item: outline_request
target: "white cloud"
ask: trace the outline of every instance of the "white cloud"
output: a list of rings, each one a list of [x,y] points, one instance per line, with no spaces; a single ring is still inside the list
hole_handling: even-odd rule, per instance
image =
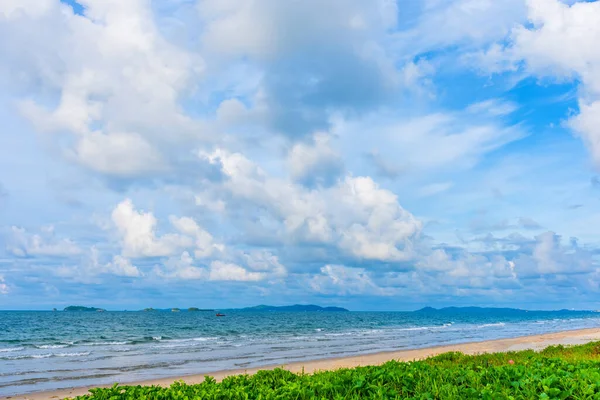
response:
[[[205,258],[211,256],[216,251],[224,252],[225,248],[223,245],[214,243],[212,235],[202,228],[192,219],[188,217],[184,217],[178,218],[171,215],[170,220],[171,224],[180,232],[185,235],[194,239],[195,248],[194,252],[195,258]]]
[[[246,253],[242,253],[241,258],[249,270],[264,273],[268,273],[273,278],[281,278],[287,276],[287,270],[280,262],[278,257],[270,252],[265,250],[258,251],[253,251]]]
[[[341,265],[326,265],[320,269],[321,273],[313,276],[309,282],[310,287],[315,291],[319,293],[333,295],[394,295],[394,290],[382,288],[376,285],[369,276],[368,272],[362,268],[353,268]]]
[[[137,267],[133,265],[130,260],[123,257],[119,255],[115,255],[112,261],[104,266],[103,270],[114,275],[120,276],[133,277],[139,277],[143,275]]]
[[[92,246],[81,258],[74,261],[70,260],[71,265],[65,263],[55,268],[53,272],[57,276],[63,278],[67,278],[77,282],[86,283],[97,283],[102,282],[100,276],[106,274],[114,276],[118,276],[134,278],[139,278],[144,276],[141,270],[132,264],[130,260],[120,255],[114,255],[110,261],[106,262],[102,261],[103,255],[96,246]]]
[[[515,23],[525,19],[526,11],[523,0],[506,0],[501,2],[492,0],[462,0],[444,1],[430,0],[423,3],[424,12],[419,16],[416,26],[410,29],[396,34],[396,45],[400,51],[416,54],[451,46],[472,47],[479,46],[503,38]]]
[[[209,274],[209,280],[214,281],[258,281],[263,280],[267,277],[264,273],[258,272],[251,272],[240,266],[232,263],[228,263],[216,260],[211,263]]]
[[[573,117],[569,121],[569,126],[581,137],[591,153],[593,164],[600,169],[600,97],[599,99],[590,103],[586,103],[585,101],[580,101],[579,106],[579,114]],[[600,90],[597,94],[600,96]]]
[[[11,238],[7,246],[8,251],[19,257],[37,256],[60,257],[68,257],[80,254],[82,252],[79,246],[70,239],[64,238],[57,238],[54,232],[54,226],[43,227],[40,234],[33,234],[29,233],[23,228],[11,226]]]
[[[121,236],[122,240],[123,255],[127,257],[146,257],[167,256],[175,253],[182,247],[187,247],[192,245],[191,239],[175,234],[166,234],[161,237],[156,237],[155,230],[156,230],[157,220],[151,212],[137,211],[130,199],[126,199],[117,205],[112,213],[112,220]]]
[[[66,156],[94,171],[113,176],[135,176],[163,169],[169,165],[165,153],[182,141],[196,140],[201,137],[198,123],[185,116],[180,109],[179,100],[202,68],[202,59],[177,48],[164,39],[157,28],[148,2],[139,0],[126,1],[82,0],[85,16],[74,15],[70,7],[57,1],[41,1],[28,7],[13,1],[3,2],[2,7],[7,18],[0,18],[0,48],[4,54],[0,61],[0,70],[8,73],[8,80],[17,93],[29,92],[38,96],[26,96],[34,100],[23,101],[21,109],[40,131],[53,131],[70,134],[70,140],[60,142],[71,144],[63,148]],[[57,93],[56,97],[47,98],[46,93]]]
[[[5,295],[9,293],[9,288],[7,284],[5,282],[4,276],[0,275],[0,294]]]
[[[188,217],[177,218],[171,215],[170,220],[172,226],[180,233],[168,233],[161,236],[156,235],[157,220],[152,212],[137,211],[130,199],[126,199],[115,207],[112,213],[112,220],[120,235],[123,256],[136,258],[143,257],[160,257],[173,255],[184,249],[194,249],[196,257],[208,257],[216,250],[224,250],[223,246],[213,242],[212,236],[198,225],[195,221]]]
[[[133,176],[143,172],[159,172],[166,169],[165,161],[158,151],[154,148],[138,134],[120,133],[103,134],[98,132],[93,132],[81,138],[73,150],[65,154],[95,171],[111,175],[117,175],[122,177]]]
[[[185,250],[179,257],[175,257],[169,258],[164,264],[164,270],[157,266],[155,267],[154,271],[158,276],[172,279],[189,280],[205,280],[208,278],[208,274],[205,268],[201,268],[194,266],[195,259]]]
[[[488,113],[473,115],[473,108],[476,110],[482,104],[475,104],[470,111],[460,112],[440,112],[413,117],[400,116],[396,113],[384,112],[375,113],[362,119],[353,121],[337,120],[333,123],[332,132],[353,144],[353,149],[372,149],[371,158],[378,170],[387,175],[393,177],[401,171],[425,171],[433,169],[460,168],[472,168],[486,154],[503,146],[526,136],[527,132],[520,125],[507,125],[499,116]],[[394,167],[389,160],[397,160]]]
[[[531,26],[519,25],[512,30],[509,45],[502,49],[498,44],[475,57],[487,71],[496,72],[504,70],[514,70],[519,63],[523,63],[526,74],[545,78],[550,77],[560,82],[577,80],[582,83],[579,104],[579,114],[570,119],[569,125],[579,135],[590,150],[595,165],[600,167],[600,129],[598,129],[598,111],[600,107],[600,48],[597,44],[600,40],[600,2],[578,2],[570,5],[558,0],[527,0],[528,18]]]
[[[559,274],[571,274],[586,273],[594,271],[598,265],[587,251],[576,248],[574,249],[561,245],[561,237],[553,232],[548,231],[537,236],[534,248],[530,258],[524,257],[515,261],[517,273],[530,274],[552,275]]]
[[[197,262],[186,250],[178,257],[169,258],[163,265],[164,269],[157,265],[154,271],[158,276],[172,279],[187,280],[226,281],[239,281],[256,282],[271,279],[278,279],[286,276],[287,272],[284,266],[280,264],[278,257],[266,251],[256,251],[248,253],[241,252],[238,254],[222,254],[226,258],[238,259],[239,264],[231,261],[215,260],[211,261],[207,266],[196,266]]]
[[[35,18],[40,16],[47,12],[52,7],[54,2],[51,0],[4,0],[0,6],[0,13],[6,18],[17,18],[24,14],[28,14]]]
[[[331,147],[331,137],[325,133],[316,133],[313,137],[313,143],[305,143],[301,142],[294,144],[289,153],[288,158],[288,162],[291,173],[293,179],[301,182],[310,183],[330,183],[336,179],[343,167],[340,155]]]
[[[452,256],[442,249],[436,249],[416,264],[419,272],[431,273],[431,272],[444,274],[444,282],[435,282],[455,286],[494,287],[497,279],[505,279],[514,280],[518,277],[514,274],[514,266],[511,262],[501,255],[494,255],[488,256],[481,254],[474,254],[467,252],[461,252],[456,256]]]
[[[421,223],[412,215],[399,205],[395,194],[378,186],[370,177],[357,177],[347,176],[330,187],[311,190],[285,180],[268,176],[262,169],[239,153],[232,153],[219,149],[213,153],[201,155],[214,163],[219,163],[228,179],[212,188],[221,196],[227,194],[231,203],[228,207],[235,207],[236,202],[241,201],[264,209],[277,223],[286,236],[286,240],[297,243],[307,242],[335,246],[347,254],[359,258],[375,260],[402,260],[412,257],[411,241],[420,231]]]

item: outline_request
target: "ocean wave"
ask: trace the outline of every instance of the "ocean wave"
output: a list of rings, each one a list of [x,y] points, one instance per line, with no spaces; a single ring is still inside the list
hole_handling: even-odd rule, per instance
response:
[[[0,353],[4,353],[11,352],[21,351],[24,350],[24,347],[12,347],[8,348],[0,348]]]
[[[127,344],[139,344],[157,342],[158,342],[170,340],[173,338],[166,336],[159,335],[155,336],[148,336],[130,340]]]
[[[111,349],[111,351],[116,352],[128,352],[132,350],[131,348],[127,347],[123,348],[117,348]]]
[[[219,339],[219,337],[214,336],[212,337],[200,337],[192,338],[172,339],[162,340],[162,342],[176,343],[195,342],[201,342],[215,340]]]
[[[326,333],[323,335],[330,337],[349,336],[355,335],[358,333],[356,332],[339,332],[335,333]]]
[[[68,344],[58,344],[54,345],[35,345],[33,346],[39,349],[52,349],[65,348],[69,346]]]
[[[478,324],[477,328],[497,327],[505,326],[505,323],[501,322],[497,322],[499,323],[490,323],[479,325]]]
[[[125,341],[114,341],[112,342],[99,342],[83,343],[80,345],[89,346],[113,346],[129,344],[131,342]]]
[[[87,356],[91,354],[91,352],[75,352],[71,353],[57,353],[52,356],[61,357],[76,357]]]
[[[397,331],[419,331],[432,329],[434,327],[423,326],[425,327],[414,327],[404,328],[394,329]]]
[[[35,359],[42,359],[54,357],[79,357],[86,356],[90,354],[90,352],[75,352],[73,353],[52,353],[36,354],[24,355],[12,356],[0,357],[0,360],[14,360]]]

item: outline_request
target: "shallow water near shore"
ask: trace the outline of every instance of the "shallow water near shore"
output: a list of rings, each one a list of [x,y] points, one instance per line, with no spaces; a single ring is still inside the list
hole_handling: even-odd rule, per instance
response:
[[[476,315],[458,311],[451,313],[369,312],[266,312],[260,313],[232,312],[223,318],[216,318],[213,312],[103,312],[16,312],[0,312],[0,396],[43,390],[141,380],[318,359],[513,337],[600,326],[600,314],[591,312],[532,312],[516,315],[499,311]]]

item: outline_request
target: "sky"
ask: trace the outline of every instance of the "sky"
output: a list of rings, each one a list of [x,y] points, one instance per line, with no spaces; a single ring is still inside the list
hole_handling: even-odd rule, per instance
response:
[[[1,0],[0,5],[0,309],[46,309],[78,304],[118,310],[151,307],[189,307],[218,308],[309,303],[360,310],[411,310],[426,306],[504,306],[534,309],[600,309],[600,23],[600,2],[555,0],[304,0]]]

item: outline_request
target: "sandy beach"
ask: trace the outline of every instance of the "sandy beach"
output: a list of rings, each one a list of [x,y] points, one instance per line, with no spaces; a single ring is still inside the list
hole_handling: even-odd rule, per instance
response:
[[[378,365],[391,360],[411,361],[451,351],[458,351],[468,354],[515,351],[528,349],[539,350],[551,345],[572,345],[583,344],[591,341],[600,340],[600,328],[594,328],[521,337],[434,347],[410,350],[403,350],[340,358],[335,358],[278,365],[267,366],[243,370],[216,371],[212,373],[208,373],[144,381],[129,382],[125,374],[119,382],[130,385],[153,385],[168,386],[179,379],[189,384],[201,383],[206,375],[212,376],[219,380],[231,375],[248,373],[252,374],[259,370],[271,369],[279,367],[295,372],[302,372],[311,373],[319,371],[370,365]],[[19,400],[37,400],[60,399],[86,394],[91,387],[77,387],[51,391],[37,392],[0,398],[0,400],[6,399]]]

